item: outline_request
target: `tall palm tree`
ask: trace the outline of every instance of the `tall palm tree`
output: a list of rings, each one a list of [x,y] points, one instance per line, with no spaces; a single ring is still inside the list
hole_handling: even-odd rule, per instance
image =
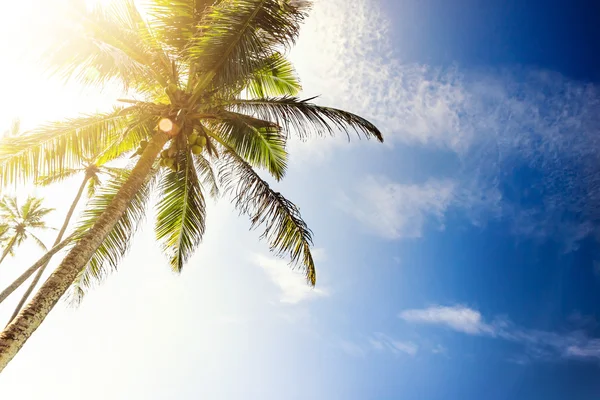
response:
[[[254,168],[262,169],[279,181],[285,174],[287,163],[286,143],[291,133],[304,139],[313,134],[330,134],[351,130],[382,140],[380,131],[365,119],[338,109],[320,106],[297,98],[300,86],[293,68],[284,53],[295,41],[310,5],[306,0],[153,0],[145,18],[131,1],[123,1],[107,9],[95,9],[88,13],[84,7],[72,6],[77,15],[69,17],[78,33],[66,35],[62,46],[49,57],[55,71],[89,84],[102,84],[117,80],[133,91],[138,99],[125,99],[113,111],[47,125],[16,140],[5,140],[0,151],[0,175],[5,183],[30,179],[40,172],[51,173],[81,161],[81,150],[98,150],[110,158],[135,150],[140,157],[127,177],[113,180],[106,191],[91,204],[83,223],[89,227],[25,308],[0,335],[0,371],[6,366],[59,300],[95,257],[100,266],[119,260],[144,212],[148,193],[156,186],[158,192],[156,236],[175,271],[180,271],[200,243],[205,227],[205,191],[216,196],[219,188],[232,194],[235,206],[250,217],[253,226],[264,225],[263,238],[268,240],[273,251],[287,255],[304,269],[308,283],[315,285],[316,273],[310,249],[312,237],[296,206],[271,187]]]
[[[37,229],[40,230],[49,229],[44,221],[44,217],[54,209],[51,209],[42,207],[42,199],[29,196],[21,207],[19,206],[16,198],[11,196],[5,196],[0,202],[0,221],[3,221],[4,226],[0,228],[4,234],[2,236],[2,244],[4,248],[0,257],[1,264],[8,255],[13,255],[17,247],[30,237],[43,249],[47,250],[45,244],[32,232]]]

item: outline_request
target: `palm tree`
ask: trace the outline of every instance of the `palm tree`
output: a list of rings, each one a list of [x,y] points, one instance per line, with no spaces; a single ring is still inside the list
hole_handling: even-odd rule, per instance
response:
[[[174,270],[179,272],[200,243],[205,227],[205,192],[216,196],[220,189],[233,195],[234,206],[250,217],[253,226],[265,226],[262,237],[268,240],[274,252],[287,255],[304,269],[308,283],[315,285],[316,274],[311,251],[312,235],[294,204],[272,189],[255,169],[262,169],[279,181],[285,174],[287,163],[286,143],[291,133],[304,139],[313,134],[330,134],[351,130],[382,140],[380,131],[365,119],[338,109],[320,106],[297,98],[300,86],[293,68],[284,53],[295,41],[310,5],[309,1],[291,0],[153,0],[146,19],[130,0],[89,12],[82,6],[72,6],[77,15],[69,18],[77,32],[66,36],[63,45],[46,58],[57,72],[89,84],[102,84],[118,80],[135,93],[138,99],[121,99],[122,105],[112,111],[47,125],[17,139],[5,139],[0,154],[0,174],[5,184],[33,178],[41,171],[49,175],[81,161],[81,150],[102,152],[109,159],[134,150],[140,156],[131,172],[110,182],[105,191],[90,203],[82,224],[88,227],[55,271],[41,287],[31,301],[0,335],[0,371],[6,366],[59,300],[95,259],[98,269],[117,262],[126,249],[145,208],[149,192],[156,187],[158,192],[156,235]]]
[[[34,234],[32,230],[39,229],[49,229],[43,220],[45,216],[54,210],[42,207],[42,199],[29,196],[20,208],[15,197],[7,196],[0,200],[0,220],[3,221],[2,234],[2,242],[4,249],[0,258],[1,264],[8,255],[13,255],[17,247],[30,237],[43,249],[47,250],[42,241]]]

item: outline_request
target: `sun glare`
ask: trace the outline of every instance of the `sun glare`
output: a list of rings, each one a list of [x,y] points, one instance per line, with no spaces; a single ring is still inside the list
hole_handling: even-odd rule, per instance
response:
[[[159,129],[164,132],[167,133],[172,131],[173,127],[173,123],[170,119],[166,118],[164,118],[159,121]]]

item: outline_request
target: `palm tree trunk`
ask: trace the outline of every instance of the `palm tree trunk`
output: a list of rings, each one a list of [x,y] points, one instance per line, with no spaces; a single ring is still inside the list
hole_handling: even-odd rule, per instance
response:
[[[76,234],[72,234],[64,240],[57,245],[50,249],[47,253],[28,269],[24,272],[12,283],[0,293],[0,304],[9,296],[34,273],[43,265],[47,263],[54,254],[61,250],[75,238]]]
[[[62,226],[53,245],[53,247],[60,243],[68,226],[74,212],[80,200],[86,185],[91,176],[90,173],[86,171],[85,176],[65,218]],[[14,319],[23,306],[30,294],[34,290],[50,260],[49,257],[45,264],[41,265],[37,273],[18,304],[9,320],[7,326]]]
[[[153,137],[126,181],[104,213],[100,216],[92,228],[81,236],[77,243],[69,252],[57,268],[40,288],[29,303],[7,327],[0,334],[0,372],[4,369],[32,334],[39,326],[76,278],[78,274],[86,265],[125,211],[129,203],[142,186],[150,172],[154,161],[168,139],[167,135],[159,131]]]
[[[4,250],[0,259],[0,264],[1,264],[10,252],[15,243],[17,238],[17,234],[15,234],[8,244]]]

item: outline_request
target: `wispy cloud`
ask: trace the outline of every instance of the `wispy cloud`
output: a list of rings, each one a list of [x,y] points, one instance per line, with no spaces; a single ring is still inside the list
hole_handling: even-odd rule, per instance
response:
[[[295,304],[305,301],[329,295],[328,288],[321,286],[312,289],[306,282],[304,275],[298,271],[292,270],[285,260],[265,256],[257,253],[253,258],[254,263],[263,269],[272,282],[281,290],[280,302],[284,303]],[[324,257],[324,252],[320,250],[314,254]]]
[[[406,238],[416,238],[421,236],[428,218],[437,221],[440,227],[443,219],[444,212],[452,201],[453,196],[454,184],[450,181],[431,180],[421,185],[406,184],[406,185],[394,183],[382,177],[376,177],[370,176],[365,179],[352,197],[344,196],[340,205],[345,210],[367,226],[371,230],[383,237],[391,239]]]
[[[407,322],[444,325],[449,327],[457,331],[472,334],[493,333],[493,328],[483,322],[481,314],[477,311],[470,308],[458,305],[449,307],[435,306],[424,309],[420,309],[406,310],[400,313],[399,317]]]
[[[506,318],[498,317],[487,323],[479,311],[462,305],[454,305],[452,306],[432,306],[427,308],[406,310],[399,313],[399,317],[408,323],[415,324],[426,324],[443,326],[459,332],[471,335],[484,336],[519,343],[524,346],[525,352],[516,356],[511,361],[521,363],[534,359],[540,360],[562,358],[591,359],[600,360],[600,338],[592,338],[586,335],[584,331],[579,330],[563,333],[523,328],[516,325]]]
[[[347,354],[353,357],[363,357],[367,354],[365,348],[354,342],[346,340],[342,340],[339,344],[340,348]]]
[[[419,346],[415,343],[411,341],[404,341],[393,338],[383,333],[377,332],[360,342],[343,340],[340,343],[340,348],[349,355],[357,357],[363,357],[372,352],[383,353],[387,353],[395,355],[402,355],[415,356],[419,350]]]
[[[347,1],[331,0],[317,3],[297,49],[302,56],[296,60],[302,75],[310,78],[304,82],[308,95],[318,88],[324,104],[335,98],[337,105],[372,119],[384,132],[388,145],[425,147],[455,154],[460,163],[455,171],[444,171],[451,181],[453,197],[434,204],[432,215],[437,220],[453,206],[463,210],[474,224],[485,224],[489,219],[501,218],[511,223],[515,234],[541,240],[551,238],[563,240],[566,251],[576,248],[578,242],[599,230],[595,205],[600,202],[600,167],[597,162],[600,140],[600,97],[596,86],[570,80],[558,74],[540,70],[513,69],[477,71],[402,63],[397,49],[402,47],[401,41],[390,42],[390,22],[375,1],[367,0]],[[380,235],[396,238],[417,237],[422,234],[426,212],[403,201],[368,203],[370,196],[365,196],[362,211],[356,216]],[[376,178],[376,190],[383,199],[395,198],[384,190],[429,194],[427,190],[436,179],[417,185]],[[526,189],[520,188],[518,174],[523,172],[536,178]],[[320,37],[343,37],[343,45],[336,41],[324,42],[321,47],[311,45]],[[411,217],[399,218],[396,211],[406,206]],[[392,219],[376,226],[373,220],[389,214]],[[357,189],[375,185],[371,177]],[[321,141],[309,151],[323,148]]]

